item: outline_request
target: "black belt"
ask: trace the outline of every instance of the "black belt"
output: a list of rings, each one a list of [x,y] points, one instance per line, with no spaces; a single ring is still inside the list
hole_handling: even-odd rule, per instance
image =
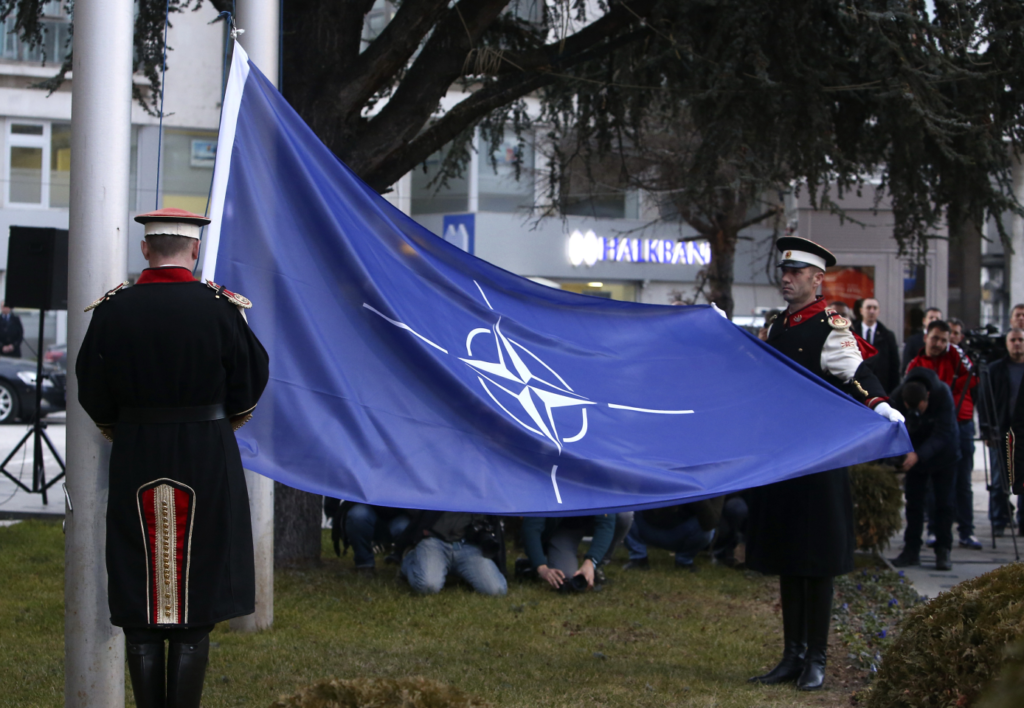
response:
[[[121,408],[117,422],[133,424],[162,424],[203,422],[219,420],[227,417],[223,403],[202,406],[161,408]]]

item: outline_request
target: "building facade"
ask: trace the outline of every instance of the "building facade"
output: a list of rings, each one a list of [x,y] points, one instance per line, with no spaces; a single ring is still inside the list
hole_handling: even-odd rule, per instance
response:
[[[70,172],[73,156],[71,141],[71,90],[74,74],[54,93],[31,86],[56,74],[70,26],[62,1],[48,2],[45,13],[43,48],[30,48],[13,34],[14,16],[7,19],[0,42],[0,251],[0,294],[6,280],[9,228],[13,226],[69,228]],[[174,50],[166,72],[163,132],[158,119],[134,102],[132,107],[130,216],[160,208],[173,206],[204,214],[214,165],[224,71],[225,30],[223,24],[209,25],[207,15],[188,12],[176,16],[167,41]],[[129,220],[128,273],[134,278],[145,266],[138,243],[143,239],[143,226]],[[44,338],[47,343],[66,341],[65,313],[47,313]],[[38,312],[21,313],[27,332],[36,332]],[[148,81],[137,75],[133,81],[147,91]]]
[[[627,189],[589,196],[555,215],[543,180],[546,164],[541,145],[508,134],[495,153],[479,138],[465,175],[439,189],[435,183],[443,152],[403,178],[386,197],[437,235],[502,268],[556,287],[595,296],[655,304],[693,301],[711,253],[707,243],[683,222],[659,219],[658,206],[650,196]],[[166,74],[163,127],[137,103],[132,106],[131,215],[170,206],[205,214],[213,168],[225,65],[226,36],[223,24],[208,25],[204,13],[177,14],[167,42],[174,50]],[[0,48],[0,267],[6,268],[9,226],[67,227],[72,151],[70,133],[72,77],[53,95],[30,85],[54,75],[69,26],[60,1],[48,5],[46,62],[41,49],[31,50],[12,36],[13,18],[9,19]],[[883,320],[902,340],[926,306],[946,307],[948,250],[939,238],[920,264],[900,256],[892,234],[892,216],[884,209],[874,214],[872,194],[842,200],[850,220],[813,209],[805,197],[790,197],[787,204],[788,230],[821,243],[837,254],[840,265],[829,273],[825,296],[850,302],[869,296],[879,298]],[[748,228],[737,245],[734,279],[735,321],[757,326],[766,311],[785,307],[778,292],[770,226]],[[137,244],[144,237],[142,227],[130,220],[127,273],[133,279],[145,265]],[[64,341],[62,314],[48,314],[47,340]],[[379,24],[387,22],[385,2],[369,18]],[[440,110],[456,105],[463,95],[452,90]],[[148,84],[143,77],[135,77],[143,90]]]

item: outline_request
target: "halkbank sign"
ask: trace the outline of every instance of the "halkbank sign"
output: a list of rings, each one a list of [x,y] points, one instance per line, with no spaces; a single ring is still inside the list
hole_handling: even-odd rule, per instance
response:
[[[592,229],[585,232],[574,230],[568,238],[567,250],[569,261],[574,266],[585,265],[589,267],[600,261],[638,263],[705,265],[710,264],[711,256],[710,244],[706,241],[680,241],[669,239],[610,238],[597,235]]]

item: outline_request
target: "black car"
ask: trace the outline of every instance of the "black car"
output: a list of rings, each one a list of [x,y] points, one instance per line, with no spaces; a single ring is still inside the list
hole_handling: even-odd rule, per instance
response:
[[[35,411],[35,391],[37,363],[30,360],[0,357],[0,424],[13,422],[17,419],[24,421],[32,421]],[[42,388],[42,411],[44,415],[53,411],[66,410],[66,373],[44,364]]]

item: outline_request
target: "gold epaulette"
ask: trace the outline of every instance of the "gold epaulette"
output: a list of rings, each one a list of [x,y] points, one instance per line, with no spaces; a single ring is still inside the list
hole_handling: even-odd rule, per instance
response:
[[[96,300],[85,309],[84,312],[88,312],[94,309],[104,302],[106,301],[122,290],[129,286],[129,281],[125,281],[114,288],[108,291],[101,297]]]
[[[849,329],[851,325],[850,321],[838,313],[833,310],[825,310],[830,324],[834,329],[842,330],[843,329]]]
[[[223,286],[217,284],[211,280],[206,280],[206,285],[217,292],[216,297],[224,297],[238,307],[245,309],[250,309],[252,305],[251,301],[245,297],[241,295],[228,290]]]

